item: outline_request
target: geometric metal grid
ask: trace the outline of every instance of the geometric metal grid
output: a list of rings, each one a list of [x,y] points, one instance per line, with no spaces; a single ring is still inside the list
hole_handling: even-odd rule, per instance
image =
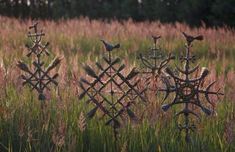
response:
[[[207,86],[203,88],[203,82],[208,75],[209,74],[209,70],[205,68],[202,69],[199,77],[192,76],[195,72],[199,70],[199,65],[194,67],[190,67],[190,62],[195,62],[195,56],[190,56],[190,49],[194,40],[203,40],[203,36],[200,35],[195,37],[188,35],[183,32],[183,34],[187,41],[186,46],[186,57],[181,57],[181,61],[185,63],[182,69],[176,66],[176,70],[182,75],[181,77],[176,75],[168,68],[166,68],[166,72],[173,81],[172,85],[168,80],[170,79],[164,79],[164,83],[167,88],[158,90],[165,92],[165,96],[164,101],[168,98],[169,94],[174,93],[174,98],[172,102],[168,104],[164,104],[162,107],[163,110],[166,111],[171,107],[175,105],[183,105],[183,109],[179,112],[175,114],[175,118],[177,126],[180,131],[185,130],[185,138],[186,142],[190,142],[190,131],[195,131],[196,127],[194,123],[193,118],[200,122],[200,116],[195,112],[195,107],[201,109],[205,114],[209,115],[213,112],[205,105],[213,105],[209,96],[211,95],[215,95],[219,98],[219,95],[223,95],[223,93],[216,91],[210,91],[212,86],[215,84],[215,81],[211,83]],[[207,103],[203,103],[202,97],[206,99]],[[180,119],[181,116],[181,121]]]
[[[24,80],[23,85],[28,84],[31,86],[32,90],[35,90],[39,93],[38,98],[40,101],[44,101],[46,99],[44,94],[44,90],[46,89],[50,90],[49,86],[51,83],[57,86],[58,84],[59,83],[55,80],[58,76],[58,72],[52,76],[50,76],[50,72],[61,62],[61,58],[55,58],[45,69],[45,64],[42,60],[41,58],[43,54],[49,56],[50,54],[47,49],[50,43],[46,43],[46,45],[42,45],[41,43],[42,37],[46,35],[44,34],[42,30],[38,32],[38,23],[36,23],[29,27],[30,31],[32,28],[33,32],[34,33],[28,32],[28,37],[31,41],[32,42],[32,46],[26,45],[27,48],[29,52],[28,51],[27,57],[33,57],[33,67],[31,70],[28,66],[28,65],[21,61],[19,61],[17,65],[21,70],[25,72],[25,74],[21,76],[23,80]]]
[[[160,36],[152,36],[152,37],[154,44],[153,48],[152,48],[145,54],[141,53],[138,58],[140,59],[144,70],[141,71],[142,76],[141,76],[144,81],[144,85],[148,87],[148,90],[156,92],[159,86],[157,86],[157,85],[159,78],[164,77],[164,75],[162,72],[171,60],[175,59],[175,57],[171,55],[171,53],[168,54],[168,56],[164,56],[162,52],[161,54],[161,49],[158,45],[158,40],[162,37]]]
[[[139,101],[144,101],[145,103],[145,98],[143,96],[145,89],[141,90],[141,91],[137,89],[138,80],[134,82],[133,79],[139,74],[134,67],[127,75],[124,74],[124,70],[126,66],[122,64],[120,58],[113,58],[112,55],[113,50],[121,46],[118,44],[114,46],[102,40],[106,49],[108,53],[108,57],[103,56],[103,64],[97,62],[95,71],[88,65],[84,66],[84,69],[88,76],[89,80],[82,78],[80,80],[80,88],[84,91],[80,95],[79,99],[81,99],[86,95],[88,98],[86,103],[93,103],[94,107],[87,115],[90,119],[95,115],[98,110],[102,112],[102,118],[106,117],[106,125],[111,125],[113,129],[114,133],[115,141],[117,134],[117,130],[120,126],[120,118],[124,116],[128,115],[130,119],[136,120],[136,117],[132,109],[132,105]]]

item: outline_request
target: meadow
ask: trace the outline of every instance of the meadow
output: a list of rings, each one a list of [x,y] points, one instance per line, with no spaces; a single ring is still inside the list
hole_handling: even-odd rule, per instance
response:
[[[32,20],[20,20],[12,18],[0,17],[0,151],[76,151],[104,152],[119,151],[125,152],[129,151],[142,152],[148,152],[157,151],[161,152],[178,151],[196,152],[201,151],[235,151],[235,75],[235,30],[227,27],[213,28],[202,27],[198,28],[191,28],[185,24],[180,23],[170,24],[163,24],[159,22],[140,22],[136,23],[130,20],[119,22],[114,20],[112,21],[90,20],[87,18],[53,21],[40,21],[40,27],[45,31],[46,35],[43,40],[45,42],[50,42],[49,52],[51,52],[50,60],[56,56],[63,57],[61,64],[56,70],[59,74],[58,82],[59,86],[53,88],[50,92],[46,92],[46,119],[42,119],[41,114],[40,103],[35,92],[31,92],[29,87],[22,87],[22,81],[20,77],[22,73],[16,65],[18,60],[23,60],[30,63],[30,60],[25,57],[27,50],[24,45],[30,42],[27,37],[28,27],[32,24]],[[139,67],[139,63],[137,59],[138,54],[147,50],[153,45],[150,35],[161,35],[160,46],[165,52],[174,54],[178,56],[183,53],[185,49],[184,45],[185,41],[181,33],[183,31],[192,34],[201,34],[205,37],[203,41],[194,43],[192,53],[196,55],[201,67],[207,66],[210,71],[208,81],[217,80],[216,86],[212,89],[222,88],[224,95],[221,99],[214,102],[216,113],[211,116],[206,116],[202,113],[202,121],[197,127],[197,131],[191,134],[192,143],[187,144],[184,139],[179,133],[175,126],[175,122],[173,118],[175,111],[171,110],[166,113],[161,110],[161,98],[158,96],[153,96],[147,105],[136,107],[135,111],[140,118],[139,121],[134,123],[127,119],[119,130],[118,139],[115,147],[114,139],[111,128],[104,125],[104,121],[99,119],[99,115],[90,120],[86,118],[86,114],[89,110],[89,106],[85,104],[84,100],[79,100],[78,96],[81,92],[78,83],[81,76],[87,77],[82,67],[85,63],[91,65],[98,60],[106,53],[100,39],[104,39],[109,42],[121,44],[121,48],[114,52],[115,55],[120,57],[127,66],[127,70],[133,67]]]

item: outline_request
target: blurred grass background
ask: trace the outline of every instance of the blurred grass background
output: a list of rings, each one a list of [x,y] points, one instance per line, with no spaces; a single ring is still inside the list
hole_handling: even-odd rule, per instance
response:
[[[35,92],[31,93],[30,88],[22,88],[20,76],[21,72],[16,66],[17,61],[22,59],[30,64],[31,61],[25,57],[27,51],[24,45],[30,43],[27,37],[28,26],[32,24],[32,20],[20,20],[4,17],[0,17],[0,119],[0,151],[89,151],[93,152],[130,151],[142,152],[157,151],[188,151],[192,152],[205,151],[235,151],[235,116],[234,107],[235,97],[234,93],[235,79],[234,67],[235,51],[235,31],[227,27],[215,28],[208,28],[204,27],[196,28],[191,28],[187,25],[178,23],[174,24],[162,24],[159,22],[140,22],[136,23],[131,20],[123,22],[114,21],[106,22],[84,18],[68,20],[50,21],[40,21],[40,26],[46,33],[44,41],[50,41],[50,49],[51,55],[48,61],[56,56],[62,56],[63,58],[60,68],[57,69],[60,75],[59,80],[60,86],[46,93],[48,99],[46,111],[47,115],[47,120],[42,120],[41,115],[40,105]],[[130,67],[139,66],[139,62],[135,59],[140,52],[147,51],[152,45],[151,35],[161,35],[160,46],[166,53],[171,52],[177,56],[184,53],[184,39],[181,33],[183,31],[192,34],[201,34],[205,37],[203,41],[194,43],[193,52],[199,59],[200,66],[206,66],[210,69],[211,73],[208,80],[213,80],[218,79],[218,82],[214,89],[222,87],[225,94],[222,101],[216,102],[216,108],[217,114],[209,117],[202,115],[202,121],[198,126],[198,131],[192,134],[192,143],[187,145],[184,140],[183,136],[180,136],[174,122],[173,117],[175,110],[164,113],[160,110],[160,105],[161,99],[157,97],[146,106],[138,106],[135,110],[138,115],[144,115],[142,119],[138,123],[126,122],[119,131],[119,139],[115,148],[111,128],[104,126],[104,122],[99,120],[99,115],[95,118],[91,120],[87,120],[85,115],[89,110],[89,106],[86,105],[83,100],[79,101],[77,96],[81,91],[77,84],[81,76],[86,76],[81,68],[84,63],[91,64],[95,61],[99,60],[105,52],[100,39],[104,39],[113,43],[121,42],[121,48],[113,54],[121,57],[124,63]]]

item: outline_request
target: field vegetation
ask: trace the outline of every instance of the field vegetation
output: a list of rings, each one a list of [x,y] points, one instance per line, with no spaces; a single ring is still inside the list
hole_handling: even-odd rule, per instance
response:
[[[35,92],[31,92],[29,87],[22,87],[21,72],[16,65],[18,60],[23,60],[29,63],[32,61],[25,57],[27,51],[24,45],[30,43],[27,37],[28,27],[32,24],[32,20],[20,20],[4,17],[0,17],[0,151],[87,151],[96,152],[127,151],[144,152],[157,151],[161,152],[178,151],[188,151],[192,152],[205,151],[235,151],[235,73],[234,69],[235,65],[235,34],[234,30],[227,27],[215,28],[205,28],[207,27],[191,28],[183,23],[167,24],[163,24],[159,22],[140,22],[136,23],[131,20],[122,22],[114,21],[106,22],[84,18],[54,21],[40,21],[40,27],[47,33],[43,40],[50,42],[49,50],[51,53],[50,60],[57,56],[63,57],[60,67],[56,69],[59,73],[59,86],[54,88],[46,93],[47,100],[45,109],[46,119],[43,119],[41,114],[40,103]],[[140,119],[135,123],[128,120],[124,121],[119,131],[117,146],[115,146],[114,139],[111,128],[104,125],[104,123],[99,114],[91,120],[86,118],[86,114],[89,110],[89,106],[85,104],[84,100],[78,100],[78,95],[82,92],[77,83],[81,76],[86,77],[85,73],[82,67],[85,63],[91,65],[102,57],[106,52],[100,40],[101,38],[114,43],[120,42],[121,48],[114,52],[115,55],[120,57],[127,66],[129,71],[132,67],[139,67],[139,62],[136,56],[141,52],[147,51],[153,44],[151,39],[151,35],[161,35],[160,45],[163,51],[167,53],[171,52],[177,57],[184,53],[184,45],[185,41],[181,33],[183,31],[192,34],[201,34],[205,37],[203,41],[194,43],[192,53],[196,55],[201,67],[207,66],[210,71],[210,75],[207,81],[218,80],[216,85],[213,89],[221,88],[225,95],[219,100],[214,100],[214,107],[216,111],[212,116],[206,116],[202,114],[202,122],[199,124],[196,132],[192,133],[192,143],[187,144],[176,129],[173,117],[175,110],[171,110],[165,114],[161,109],[162,96],[154,96],[147,105],[137,106],[135,110]]]

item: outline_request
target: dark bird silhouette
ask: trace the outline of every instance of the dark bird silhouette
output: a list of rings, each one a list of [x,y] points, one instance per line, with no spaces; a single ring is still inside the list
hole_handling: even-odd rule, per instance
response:
[[[120,44],[113,45],[108,43],[103,40],[101,40],[103,43],[107,51],[112,51],[114,49],[120,48]]]
[[[156,43],[158,39],[162,38],[160,37],[162,36],[156,36],[152,35],[152,37],[154,41],[154,43]]]
[[[185,37],[188,43],[190,43],[194,41],[195,40],[199,40],[199,41],[203,40],[203,36],[202,35],[194,36],[189,35],[184,32],[182,32],[182,33]]]

